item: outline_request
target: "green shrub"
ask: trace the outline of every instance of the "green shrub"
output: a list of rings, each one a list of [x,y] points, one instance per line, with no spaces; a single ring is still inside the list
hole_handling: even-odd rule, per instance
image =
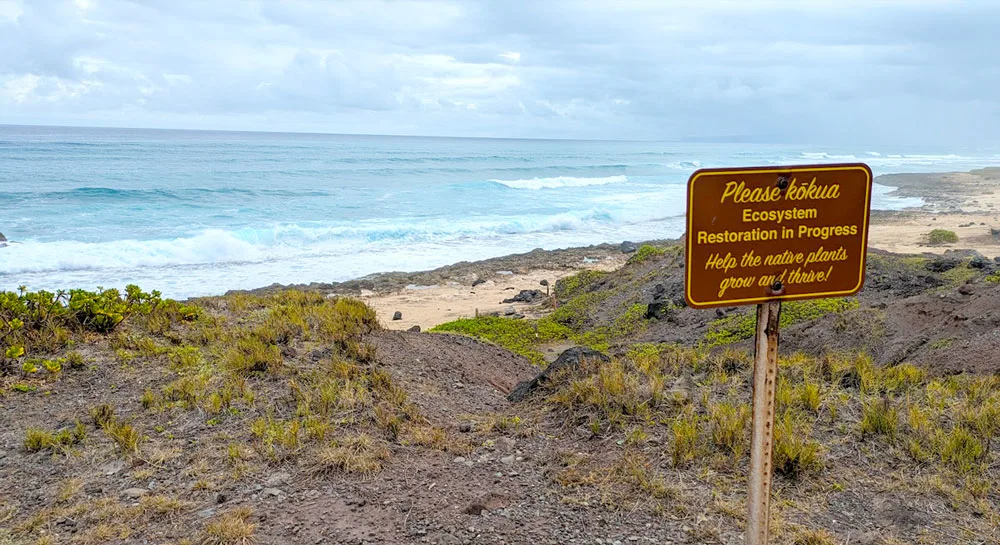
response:
[[[566,301],[588,292],[592,287],[600,281],[608,277],[610,273],[602,271],[592,270],[584,270],[575,274],[558,280],[555,285],[554,292],[558,299]]]
[[[22,287],[16,292],[0,292],[0,362],[14,360],[30,354],[35,350],[52,351],[67,345],[73,332],[91,332],[105,334],[112,332],[132,316],[144,316],[147,322],[156,321],[160,330],[165,329],[171,321],[197,318],[201,309],[168,300],[161,300],[159,291],[144,292],[135,285],[128,285],[123,293],[116,289],[78,290],[52,292],[44,291],[30,292]],[[73,366],[81,362],[75,358],[67,361]]]
[[[860,304],[856,298],[824,298],[807,300],[782,302],[780,325],[784,327],[799,323],[810,321],[832,313],[840,313],[858,308]],[[756,315],[753,311],[723,317],[710,322],[705,340],[706,345],[710,347],[735,343],[753,337],[755,333],[756,323]]]
[[[638,248],[638,250],[628,259],[628,263],[633,264],[637,264],[642,263],[651,258],[661,256],[667,253],[667,249],[644,244]]]
[[[429,331],[441,333],[456,333],[470,336],[491,342],[526,357],[538,366],[544,363],[543,355],[533,347],[544,342],[569,338],[572,333],[567,327],[550,320],[520,320],[497,317],[480,317],[469,319],[461,319],[434,327]]]
[[[937,245],[957,243],[959,238],[955,232],[943,229],[933,229],[928,235],[928,242],[932,245]]]

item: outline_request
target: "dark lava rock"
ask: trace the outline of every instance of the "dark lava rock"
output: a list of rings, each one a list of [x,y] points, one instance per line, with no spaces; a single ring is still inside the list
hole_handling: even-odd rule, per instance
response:
[[[647,310],[645,314],[645,319],[655,319],[660,320],[669,314],[672,304],[666,301],[653,301],[647,305]]]
[[[511,298],[505,299],[501,302],[504,304],[516,303],[520,302],[525,303],[533,303],[542,299],[545,297],[544,293],[539,290],[521,290],[517,295]]]
[[[638,250],[638,246],[636,243],[629,241],[624,241],[620,246],[620,251],[623,253],[634,253]]]
[[[6,242],[7,240],[7,239],[1,232],[0,234],[0,242]]]
[[[395,311],[392,318],[393,321],[397,321],[402,320],[402,313],[399,311]]]
[[[332,355],[332,348],[324,348],[320,349],[314,350],[308,354],[310,361],[317,362],[323,359],[328,358]]]
[[[657,299],[661,298],[665,293],[666,289],[663,284],[656,284],[654,287],[654,298]]]
[[[421,332],[421,328],[419,325],[415,325],[406,330],[409,332],[417,332],[417,333]]]
[[[527,398],[532,391],[548,380],[549,375],[563,369],[579,367],[583,361],[597,361],[603,363],[610,362],[610,358],[602,353],[587,347],[573,347],[562,352],[559,357],[537,376],[530,380],[519,383],[508,396],[508,400],[512,402],[520,402]]]
[[[461,433],[468,433],[472,431],[472,427],[471,423],[465,422],[461,424],[460,423],[459,430]]]
[[[926,269],[933,272],[941,273],[953,269],[961,264],[961,259],[950,257],[940,257],[929,261],[926,265]]]
[[[480,278],[473,281],[471,285],[473,286],[471,287],[475,287],[477,286],[485,283],[487,281],[485,280]]]
[[[989,259],[982,255],[977,253],[977,254],[973,256],[968,265],[969,268],[976,269],[985,269],[992,268],[993,264]]]

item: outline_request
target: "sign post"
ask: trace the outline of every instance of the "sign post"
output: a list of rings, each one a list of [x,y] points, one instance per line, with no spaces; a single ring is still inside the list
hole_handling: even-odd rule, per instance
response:
[[[872,184],[872,173],[866,164],[845,164],[698,170],[688,181],[685,296],[688,306],[696,309],[758,304],[753,375],[751,449],[748,495],[747,545],[766,545],[768,537],[777,372],[777,358],[781,301],[852,295],[863,287]]]

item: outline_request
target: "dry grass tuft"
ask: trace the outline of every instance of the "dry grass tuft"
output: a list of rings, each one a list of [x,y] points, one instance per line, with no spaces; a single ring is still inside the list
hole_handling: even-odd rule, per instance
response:
[[[204,545],[245,545],[256,541],[254,534],[258,525],[249,521],[253,515],[252,509],[248,507],[241,507],[219,514],[207,523],[204,530],[204,536],[200,542]]]
[[[368,476],[378,473],[383,467],[384,462],[390,458],[391,451],[386,443],[367,434],[359,434],[334,441],[331,445],[317,449],[313,462],[313,467],[316,472],[324,474],[339,472],[355,473]]]

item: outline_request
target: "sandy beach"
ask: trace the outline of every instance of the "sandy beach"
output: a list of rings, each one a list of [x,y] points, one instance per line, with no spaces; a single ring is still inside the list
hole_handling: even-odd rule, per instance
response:
[[[532,318],[539,312],[536,305],[520,303],[502,303],[522,290],[545,289],[539,282],[546,279],[552,286],[559,279],[585,269],[612,270],[621,267],[629,257],[615,245],[607,244],[590,248],[577,248],[554,252],[541,251],[472,263],[458,264],[426,273],[375,275],[366,284],[364,279],[334,287],[329,291],[353,293],[377,310],[379,318],[388,329],[403,330],[418,326],[424,330],[445,322],[493,312],[505,313],[511,309]],[[899,174],[879,176],[875,182],[897,188],[894,195],[922,198],[923,206],[897,211],[873,211],[869,240],[870,247],[898,253],[943,253],[948,250],[972,249],[991,259],[1000,256],[1000,238],[991,234],[991,229],[1000,229],[1000,169],[981,169],[965,173]],[[926,238],[933,228],[954,231],[959,239],[956,244],[930,245]],[[403,315],[399,321],[391,319],[397,311]]]

